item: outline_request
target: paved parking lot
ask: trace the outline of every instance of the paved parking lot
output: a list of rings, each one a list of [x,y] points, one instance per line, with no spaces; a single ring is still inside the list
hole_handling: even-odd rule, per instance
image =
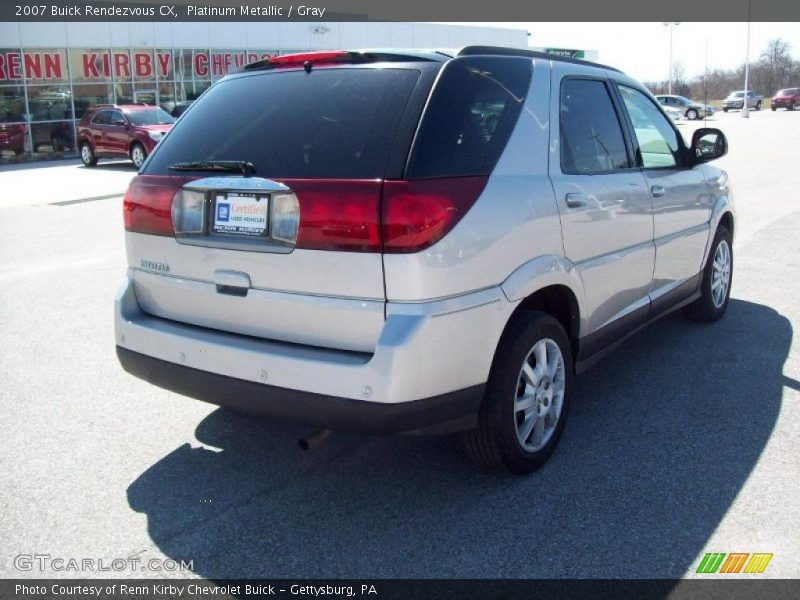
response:
[[[708,123],[727,132],[731,150],[721,162],[732,176],[739,212],[733,292],[728,315],[716,325],[698,325],[674,315],[654,325],[581,377],[566,432],[550,463],[527,479],[478,474],[452,438],[410,439],[337,434],[314,452],[299,452],[294,440],[307,429],[290,424],[256,420],[162,391],[126,375],[115,361],[111,301],[125,269],[120,196],[135,171],[125,162],[86,169],[71,162],[0,171],[0,560],[0,577],[79,576],[72,572],[15,570],[15,555],[39,553],[66,558],[168,558],[194,561],[189,575],[208,577],[671,577],[691,575],[705,552],[773,552],[766,576],[800,577],[800,348],[793,331],[800,323],[800,194],[798,188],[800,112],[759,112],[744,121],[738,113],[720,114]]]

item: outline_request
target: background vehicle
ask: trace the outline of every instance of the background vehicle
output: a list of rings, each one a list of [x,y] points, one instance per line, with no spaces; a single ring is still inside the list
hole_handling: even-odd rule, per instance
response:
[[[178,118],[191,106],[194,101],[185,101],[177,103],[170,113],[174,118]]]
[[[778,91],[771,101],[771,108],[774,112],[778,108],[785,108],[789,110],[795,110],[800,104],[800,87],[794,88],[787,88]]]
[[[736,91],[730,93],[728,97],[722,101],[722,108],[724,112],[733,109],[742,109],[744,104],[745,91]],[[763,96],[759,95],[752,91],[747,91],[747,104],[749,108],[753,108],[756,110],[760,110]]]
[[[25,149],[25,124],[19,123],[8,122],[9,119],[0,120],[0,152],[5,151],[13,152],[15,156],[23,155]]]
[[[78,143],[82,161],[87,166],[94,166],[99,158],[129,157],[136,168],[140,168],[146,158],[166,132],[170,130],[175,119],[161,108],[144,105],[98,105],[89,108],[78,125]]]
[[[691,120],[702,119],[713,115],[715,111],[713,107],[690,100],[682,96],[674,95],[657,95],[656,97],[659,102],[666,107],[673,108],[680,110],[685,118]]]
[[[568,414],[573,378],[646,323],[683,306],[692,319],[715,320],[725,313],[731,283],[733,211],[725,173],[705,163],[726,153],[726,138],[718,129],[698,129],[690,147],[645,87],[615,69],[530,51],[467,46],[454,57],[437,52],[319,52],[279,56],[256,62],[217,83],[183,116],[131,184],[124,200],[128,277],[116,299],[117,354],[125,370],[159,386],[231,408],[298,420],[321,428],[410,433],[465,432],[466,446],[482,467],[526,473],[542,465],[556,445]]]
[[[36,124],[32,127],[33,145],[33,151],[37,152],[44,148],[49,151],[56,152],[69,151],[75,148],[72,122],[59,122],[57,123],[40,123]]]
[[[685,118],[684,113],[681,109],[676,108],[664,105],[662,110],[674,121],[680,121]]]

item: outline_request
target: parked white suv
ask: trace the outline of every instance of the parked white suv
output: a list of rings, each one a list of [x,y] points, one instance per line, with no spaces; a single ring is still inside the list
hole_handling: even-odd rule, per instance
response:
[[[731,283],[734,213],[726,173],[705,163],[726,153],[727,143],[719,129],[698,129],[689,148],[648,90],[614,68],[532,52],[492,47],[467,47],[454,56],[433,52],[327,52],[279,57],[257,62],[215,84],[185,113],[133,180],[123,202],[129,271],[116,300],[116,345],[124,369],[158,386],[233,409],[297,420],[319,428],[422,434],[464,432],[471,455],[484,467],[523,474],[536,468],[550,455],[564,428],[574,377],[640,327],[679,307],[694,319],[715,320],[725,312]]]

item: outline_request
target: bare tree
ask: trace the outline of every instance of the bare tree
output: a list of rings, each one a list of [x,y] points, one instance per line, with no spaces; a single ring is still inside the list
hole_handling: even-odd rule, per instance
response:
[[[766,94],[772,94],[779,88],[787,85],[791,85],[790,78],[795,66],[790,54],[790,45],[787,41],[780,39],[773,39],[762,53],[754,66],[753,75],[754,86],[757,86],[759,90]]]
[[[793,60],[790,53],[791,46],[786,40],[776,39],[770,42],[750,69],[750,88],[767,96],[774,94],[778,89],[800,85],[800,62]],[[732,70],[712,69],[701,75],[694,78],[687,82],[688,91],[683,92],[677,82],[683,73],[682,69],[678,74],[673,71],[673,88],[675,92],[696,99],[721,100],[732,91],[741,89],[744,71],[744,65]]]
[[[672,86],[674,94],[683,96],[687,96],[691,94],[691,89],[687,80],[685,68],[681,62],[677,62],[673,64],[672,73]]]

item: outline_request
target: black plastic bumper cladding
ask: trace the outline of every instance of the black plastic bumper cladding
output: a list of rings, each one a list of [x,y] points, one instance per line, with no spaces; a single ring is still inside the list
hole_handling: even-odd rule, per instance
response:
[[[369,432],[373,433],[436,434],[451,433],[474,428],[477,423],[477,413],[484,394],[485,385],[478,385],[434,397],[401,403],[381,403],[329,396],[262,384],[212,373],[158,359],[117,346],[117,354],[122,367],[129,373],[159,387],[217,405],[252,414],[289,420],[320,428]]]

